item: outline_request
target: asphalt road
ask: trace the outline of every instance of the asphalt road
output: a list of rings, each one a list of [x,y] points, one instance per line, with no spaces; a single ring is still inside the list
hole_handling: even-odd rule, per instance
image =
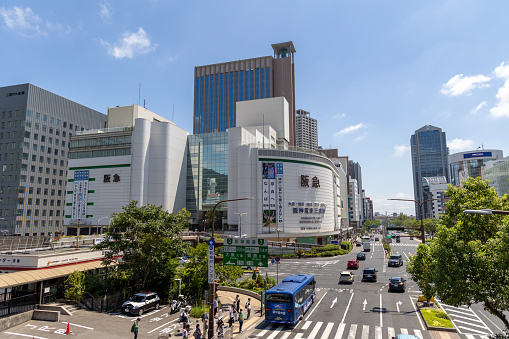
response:
[[[333,258],[293,259],[281,260],[278,267],[276,263],[260,270],[279,281],[292,274],[303,273],[315,275],[317,283],[317,300],[311,309],[304,315],[304,319],[294,326],[261,323],[255,328],[250,329],[250,337],[274,339],[320,339],[390,338],[398,334],[411,334],[423,338],[431,338],[431,334],[426,329],[415,309],[415,302],[421,291],[406,272],[406,262],[411,253],[415,253],[419,241],[401,237],[401,243],[392,243],[392,252],[401,254],[405,263],[402,267],[388,267],[381,242],[372,242],[371,251],[366,253],[366,260],[360,260],[359,270],[348,270],[354,272],[356,278],[352,284],[338,284],[340,271],[347,270],[347,260],[356,258],[357,253],[362,252],[362,247],[355,247],[349,255]],[[482,338],[494,332],[499,332],[503,327],[500,321],[487,313],[477,304],[471,308],[463,307],[458,309],[442,304],[442,308],[451,316],[461,338],[470,339]],[[395,276],[407,278],[406,292],[388,292],[389,279]],[[374,268],[378,270],[377,282],[361,282],[363,268]]]

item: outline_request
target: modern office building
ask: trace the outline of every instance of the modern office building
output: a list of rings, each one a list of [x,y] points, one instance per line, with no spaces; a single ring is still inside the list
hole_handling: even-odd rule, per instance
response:
[[[0,88],[0,112],[1,116],[0,135],[0,228],[11,233],[18,233],[24,235],[41,235],[61,229],[64,216],[64,204],[66,185],[66,176],[69,138],[78,132],[90,129],[104,127],[106,115],[50,92],[30,84],[22,84]]]
[[[449,155],[448,159],[451,179],[450,183],[454,186],[461,186],[461,181],[466,180],[470,177],[481,177],[481,171],[486,162],[503,158],[503,150],[487,149],[489,150],[479,150],[456,153]]]
[[[485,166],[483,170],[483,180],[489,180],[489,185],[494,188],[497,192],[499,196],[502,196],[509,193],[509,157],[508,157],[486,162]]]
[[[186,149],[188,132],[178,127],[172,122],[138,105],[108,108],[108,125],[113,127],[78,132],[72,136],[69,152],[69,169],[67,173],[67,183],[65,201],[65,217],[66,235],[76,235],[78,226],[81,234],[101,234],[101,228],[108,225],[113,213],[121,212],[123,207],[133,200],[137,201],[139,206],[150,204],[162,207],[169,212],[177,212],[185,207],[187,162]]]
[[[421,203],[425,200],[422,186],[424,177],[433,177],[442,176],[446,177],[446,181],[449,182],[448,159],[448,150],[446,144],[446,134],[440,128],[430,125],[426,125],[415,131],[410,140],[413,178],[414,188],[414,200]],[[417,219],[421,219],[420,209],[417,203],[415,207]],[[424,216],[430,215],[426,205],[423,211]]]
[[[445,176],[441,176],[439,177],[423,177],[423,181],[422,186],[423,191],[424,201],[429,200],[423,204],[423,210],[427,211],[428,214],[424,214],[424,218],[433,218],[438,219],[440,215],[445,214],[444,192],[447,190],[448,186]]]
[[[296,138],[295,125],[295,80],[294,57],[295,49],[292,41],[271,45],[275,55],[195,67],[194,78],[194,111],[193,134],[224,132],[229,128],[236,126],[236,102],[278,97],[283,97],[287,100],[289,107],[290,145],[295,145]]]
[[[299,108],[296,112],[296,146],[299,147],[308,149],[317,150],[318,148],[318,143],[317,120],[310,117],[310,112],[305,111]]]

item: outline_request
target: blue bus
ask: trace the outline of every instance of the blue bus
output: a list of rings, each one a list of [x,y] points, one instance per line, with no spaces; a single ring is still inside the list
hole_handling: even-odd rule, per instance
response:
[[[265,321],[270,323],[295,324],[302,318],[304,314],[309,308],[314,301],[316,295],[315,288],[316,282],[313,275],[301,274],[296,274],[283,279],[281,283],[266,291],[265,298]]]

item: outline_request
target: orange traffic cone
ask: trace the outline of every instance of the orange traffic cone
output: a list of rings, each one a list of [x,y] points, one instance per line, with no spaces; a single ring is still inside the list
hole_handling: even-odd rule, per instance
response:
[[[72,332],[70,330],[70,326],[68,322],[66,333],[65,331],[66,336],[67,334],[71,334]]]

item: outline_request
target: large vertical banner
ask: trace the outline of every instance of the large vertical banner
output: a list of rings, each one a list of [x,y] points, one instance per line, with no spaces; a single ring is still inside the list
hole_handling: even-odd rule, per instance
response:
[[[340,226],[340,222],[338,210],[338,203],[339,201],[337,189],[337,182],[338,178],[334,174],[333,177],[333,192],[334,212],[334,229],[335,231],[339,230]]]
[[[87,170],[85,171],[75,171],[74,174],[73,197],[72,206],[72,219],[79,219],[81,220],[86,219],[87,207],[88,197],[88,193],[89,171]]]
[[[263,188],[263,227],[264,231],[269,233],[275,231],[276,219],[276,172],[274,163],[262,163],[263,173],[262,183],[263,185],[262,190]]]
[[[277,223],[278,229],[279,229],[284,232],[284,217],[283,210],[284,212],[283,181],[283,163],[276,163],[277,188]]]

